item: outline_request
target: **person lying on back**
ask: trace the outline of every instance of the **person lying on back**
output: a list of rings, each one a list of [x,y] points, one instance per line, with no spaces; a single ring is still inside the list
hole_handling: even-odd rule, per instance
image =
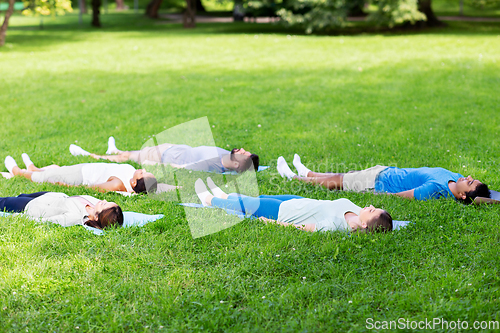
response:
[[[155,192],[157,187],[157,181],[153,174],[145,171],[144,169],[136,169],[132,166],[128,164],[104,163],[90,163],[78,164],[70,166],[63,166],[53,165],[42,168],[37,168],[33,163],[27,154],[23,153],[22,157],[27,169],[22,169],[18,167],[16,162],[11,156],[7,156],[5,160],[5,167],[14,175],[19,175],[36,182],[42,183],[45,182],[54,183],[71,186],[86,185],[101,191],[119,191],[133,193],[142,193]]]
[[[421,200],[436,199],[444,197],[451,197],[465,204],[471,204],[476,197],[490,197],[490,193],[487,185],[470,176],[466,177],[442,168],[431,168],[427,167],[415,168],[404,168],[390,167],[378,165],[361,171],[350,171],[346,173],[321,173],[313,172],[302,164],[299,155],[295,154],[293,163],[300,175],[295,174],[289,167],[282,155],[278,159],[277,169],[281,176],[323,186],[329,189],[348,190],[357,192],[370,191],[377,193],[387,193],[411,199]]]
[[[389,213],[384,210],[371,205],[364,208],[359,207],[349,200],[344,198],[333,200],[316,200],[293,195],[262,195],[258,197],[251,197],[236,193],[226,194],[208,177],[207,182],[210,192],[200,178],[195,183],[195,191],[203,206],[211,206],[238,211],[259,218],[266,223],[271,222],[286,226],[292,225],[299,229],[312,232],[321,231],[374,232],[384,232],[393,230],[393,220]]]
[[[110,137],[108,141],[108,149],[105,155],[99,155],[87,152],[80,147],[74,144],[70,145],[70,153],[75,156],[90,156],[97,159],[104,159],[115,162],[124,162],[130,160],[140,164],[168,164],[177,168],[183,168],[195,171],[201,171],[219,173],[223,173],[227,171],[235,171],[240,173],[253,169],[258,172],[259,162],[259,156],[249,152],[242,148],[235,148],[230,151],[218,147],[208,146],[203,146],[193,147],[185,145],[165,143],[152,147],[146,147],[140,150],[127,151],[117,150],[114,137]]]
[[[43,222],[52,222],[64,226],[83,225],[87,225],[95,228],[102,229],[112,226],[122,226],[124,219],[123,213],[121,209],[116,203],[103,200],[99,200],[91,196],[86,195],[76,196],[69,196],[63,193],[53,192],[36,192],[38,193],[22,194],[16,197],[0,197],[0,211],[15,213],[22,213],[36,219],[40,219]]]

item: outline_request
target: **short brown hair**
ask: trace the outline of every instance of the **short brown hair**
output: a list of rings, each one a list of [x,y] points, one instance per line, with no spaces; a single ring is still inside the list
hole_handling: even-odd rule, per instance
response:
[[[366,228],[368,232],[385,232],[392,231],[393,229],[393,220],[391,216],[387,211],[383,210],[377,218],[373,218],[368,224],[367,228]]]
[[[136,185],[133,189],[135,193],[152,193],[156,192],[157,188],[157,181],[155,177],[143,177],[139,179],[137,179]]]

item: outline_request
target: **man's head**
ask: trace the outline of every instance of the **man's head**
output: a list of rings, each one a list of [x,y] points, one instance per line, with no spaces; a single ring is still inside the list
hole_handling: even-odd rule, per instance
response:
[[[101,200],[93,207],[94,211],[89,214],[88,219],[85,224],[95,228],[102,229],[112,226],[122,226],[124,219],[123,213],[120,207],[116,203],[112,202],[108,202],[105,200]]]
[[[139,169],[134,172],[133,177],[130,181],[131,186],[135,193],[151,193],[156,192],[157,186],[157,181],[155,177],[152,173],[148,172],[144,169]]]
[[[459,201],[465,204],[469,204],[473,202],[476,197],[483,197],[488,198],[490,197],[490,193],[487,185],[483,183],[476,179],[474,179],[470,176],[460,178],[456,181],[455,190],[456,191],[455,195]]]
[[[380,208],[376,208],[371,205],[370,206],[363,208],[359,214],[360,226],[358,229],[361,229],[367,232],[385,232],[393,230],[393,221],[391,216],[388,212]]]
[[[240,173],[249,170],[252,166],[257,172],[259,165],[259,159],[258,155],[250,153],[242,148],[234,148],[231,152],[228,159],[223,157],[224,165],[227,169],[235,170]]]

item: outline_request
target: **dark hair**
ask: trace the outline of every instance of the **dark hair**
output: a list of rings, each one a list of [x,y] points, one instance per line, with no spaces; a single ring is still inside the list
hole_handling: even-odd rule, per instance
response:
[[[85,224],[95,228],[102,229],[112,226],[116,225],[121,226],[123,225],[124,218],[122,210],[117,204],[116,206],[111,207],[101,211],[97,216],[97,220],[89,220],[85,222]]]
[[[474,190],[465,193],[466,197],[465,199],[458,199],[460,202],[467,205],[472,203],[476,197],[481,197],[490,198],[490,193],[489,189],[487,185],[483,183],[479,183]]]
[[[259,156],[255,154],[251,154],[250,156],[242,155],[242,156],[246,157],[244,161],[239,161],[240,165],[236,171],[241,173],[248,170],[252,167],[252,165],[256,172],[258,171],[259,163]],[[240,149],[238,148],[234,148],[231,150],[230,157],[231,161],[235,161],[235,153]]]
[[[137,179],[136,185],[133,189],[135,193],[151,193],[156,192],[157,188],[157,182],[156,178],[152,177],[141,177],[143,178]]]
[[[259,156],[255,154],[251,154],[250,158],[251,158],[255,171],[256,172],[258,171],[259,165]]]
[[[370,225],[367,227],[367,231],[370,232],[385,232],[392,231],[393,229],[393,220],[391,216],[388,212],[384,210],[377,218],[372,219],[372,221],[370,221]]]

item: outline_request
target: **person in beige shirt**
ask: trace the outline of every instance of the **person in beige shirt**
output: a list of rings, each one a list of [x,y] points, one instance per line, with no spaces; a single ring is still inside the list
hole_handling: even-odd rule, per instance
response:
[[[121,208],[116,203],[98,199],[87,195],[75,196],[69,196],[63,193],[53,192],[38,192],[29,194],[21,194],[16,197],[0,197],[0,211],[15,213],[23,213],[33,218],[44,222],[48,221],[63,226],[86,225],[100,229],[112,226],[122,226],[124,218]]]

